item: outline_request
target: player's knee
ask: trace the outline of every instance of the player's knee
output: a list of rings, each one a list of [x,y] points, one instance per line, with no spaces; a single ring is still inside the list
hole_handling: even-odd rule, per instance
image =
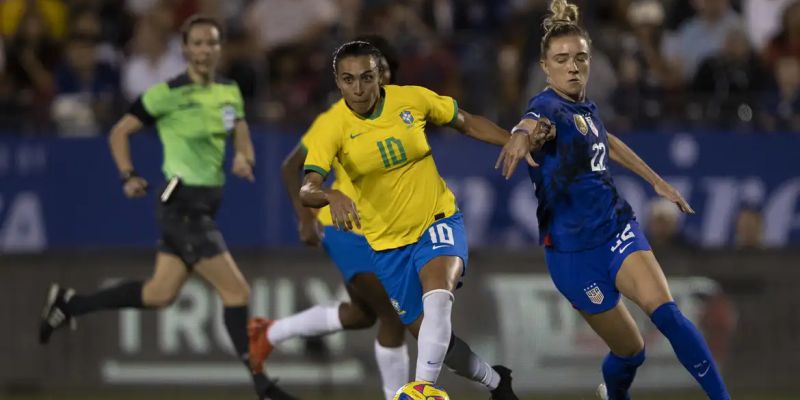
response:
[[[668,296],[653,296],[647,299],[643,299],[641,302],[640,307],[647,315],[651,315],[657,310],[663,306],[670,304],[674,304],[672,298]]]
[[[222,299],[225,306],[239,306],[246,305],[249,303],[251,292],[249,285],[245,282],[242,282],[237,288],[230,290],[221,290],[220,295]]]
[[[620,348],[615,349],[611,352],[620,357],[627,358],[633,357],[641,353],[644,349],[644,339],[640,336],[636,336],[635,340],[631,340],[627,346]]]
[[[158,308],[162,308],[167,307],[174,303],[174,302],[177,297],[177,291],[165,290],[156,290],[148,291],[143,291],[143,300],[145,304],[149,307]]]

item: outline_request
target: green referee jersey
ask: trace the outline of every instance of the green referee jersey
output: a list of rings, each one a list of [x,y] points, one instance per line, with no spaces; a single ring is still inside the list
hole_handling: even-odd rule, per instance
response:
[[[186,73],[169,81],[157,84],[151,87],[137,99],[129,111],[147,125],[155,123],[163,148],[164,157],[162,170],[167,180],[175,176],[180,176],[184,184],[195,186],[222,186],[224,182],[223,163],[226,139],[232,133],[237,120],[244,118],[243,100],[237,84],[232,80],[217,79],[212,83],[205,85],[194,83]]]

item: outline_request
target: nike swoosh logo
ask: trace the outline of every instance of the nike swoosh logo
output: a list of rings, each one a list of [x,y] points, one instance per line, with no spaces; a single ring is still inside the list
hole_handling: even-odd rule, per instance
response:
[[[450,245],[435,245],[433,246],[433,250],[434,250],[445,247],[450,247]]]
[[[631,245],[634,243],[632,242],[625,245],[625,246],[620,249],[619,253],[622,254],[623,254],[626,249]]]
[[[364,134],[364,132],[356,134],[351,133],[350,136],[351,139],[354,139]]]
[[[710,363],[709,363],[706,368],[702,373],[698,373],[698,377],[702,378],[709,372],[710,368]]]
[[[538,114],[534,112],[529,112],[529,114],[530,114],[536,118],[538,119],[541,118],[540,114]]]
[[[442,363],[440,362],[435,362],[427,361],[427,364],[430,365],[437,365]]]

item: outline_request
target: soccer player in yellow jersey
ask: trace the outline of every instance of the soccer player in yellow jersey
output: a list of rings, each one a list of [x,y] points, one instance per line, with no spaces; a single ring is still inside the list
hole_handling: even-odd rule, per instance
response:
[[[361,232],[357,230],[349,231],[337,230],[333,223],[329,207],[325,207],[317,211],[303,206],[298,194],[302,183],[301,173],[307,153],[306,135],[282,163],[282,177],[299,221],[298,228],[300,239],[308,246],[322,246],[342,276],[350,301],[328,305],[316,305],[297,313],[274,320],[259,318],[252,319],[249,326],[251,356],[259,363],[266,359],[275,347],[292,338],[320,336],[344,330],[355,330],[371,328],[378,321],[377,339],[374,345],[376,359],[382,382],[383,393],[386,400],[392,400],[396,392],[409,380],[409,358],[405,340],[405,328],[391,304],[387,294],[376,275],[376,270],[372,261],[372,250]],[[382,82],[392,83],[397,65],[394,51],[385,39],[375,36],[367,36],[362,38],[381,50]],[[352,198],[356,198],[356,190],[339,164],[334,162],[335,179],[331,187]],[[327,111],[319,116],[311,126],[309,132],[320,131],[319,124],[326,120]]]
[[[425,133],[426,124],[448,125],[471,137],[500,146],[508,141],[510,134],[486,119],[460,110],[455,100],[416,86],[380,85],[380,51],[368,43],[356,41],[344,44],[334,52],[333,66],[336,83],[344,98],[319,118],[304,140],[308,150],[305,165],[306,176],[299,195],[304,206],[318,208],[329,205],[334,225],[344,230],[360,227],[373,250],[372,261],[398,315],[419,342],[415,381],[437,382],[443,363],[460,375],[481,383],[491,390],[493,399],[517,399],[511,387],[511,371],[503,366],[492,367],[478,358],[464,342],[452,334],[451,323],[453,292],[459,284],[467,266],[467,241],[462,218],[453,195],[437,171]],[[335,162],[339,162],[354,185],[356,198],[349,197],[338,190],[323,188],[323,182]]]

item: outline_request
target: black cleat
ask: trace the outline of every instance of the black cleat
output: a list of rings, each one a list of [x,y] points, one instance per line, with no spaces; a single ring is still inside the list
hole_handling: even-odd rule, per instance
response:
[[[39,330],[39,342],[46,345],[54,331],[68,324],[74,330],[76,327],[76,321],[67,312],[65,308],[66,303],[75,293],[73,289],[63,289],[57,284],[52,284],[50,288],[46,302],[41,315]]]
[[[259,400],[299,400],[298,398],[286,392],[277,385],[277,380],[271,380],[263,381],[262,379],[261,384],[257,384],[257,386],[262,386],[262,388],[258,390],[259,396]]]
[[[511,376],[511,370],[504,366],[500,365],[496,365],[492,367],[500,376],[500,381],[497,388],[491,391],[491,400],[519,400],[513,391],[511,384],[512,379]]]

